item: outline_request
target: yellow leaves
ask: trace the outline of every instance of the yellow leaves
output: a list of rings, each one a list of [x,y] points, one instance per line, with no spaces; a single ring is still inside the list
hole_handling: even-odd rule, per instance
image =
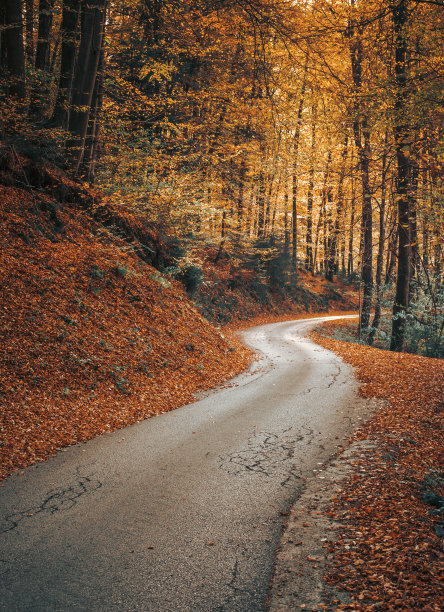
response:
[[[148,79],[148,81],[152,83],[156,82],[169,81],[176,69],[176,68],[172,62],[158,61],[152,59],[142,67],[139,73],[139,80]]]

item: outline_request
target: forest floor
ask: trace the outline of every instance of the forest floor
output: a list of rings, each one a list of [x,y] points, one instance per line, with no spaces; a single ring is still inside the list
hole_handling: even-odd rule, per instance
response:
[[[352,365],[361,384],[360,392],[363,397],[380,400],[372,415],[355,433],[349,444],[323,474],[323,483],[328,482],[323,495],[319,487],[302,501],[311,511],[305,520],[319,524],[317,534],[323,543],[316,542],[318,557],[306,555],[305,564],[328,584],[320,587],[316,602],[312,605],[303,604],[293,609],[332,610],[408,610],[437,612],[444,609],[442,586],[444,521],[444,475],[442,471],[442,426],[444,361],[408,354],[395,353],[332,339],[331,335],[341,326],[349,326],[349,321],[326,323],[311,335],[314,340]],[[283,608],[280,602],[288,593],[288,553],[285,565],[280,567],[281,573],[275,576],[274,595],[271,610],[288,610],[288,597]],[[299,549],[292,548],[293,567]],[[301,534],[300,526],[293,521],[292,529]],[[287,532],[283,538],[287,544],[292,532]],[[297,582],[302,572],[296,575],[290,578]],[[332,494],[331,498],[325,498],[325,492]]]

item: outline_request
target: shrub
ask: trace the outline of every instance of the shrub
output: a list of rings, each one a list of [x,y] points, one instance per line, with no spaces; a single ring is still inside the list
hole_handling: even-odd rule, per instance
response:
[[[124,278],[129,273],[129,269],[124,265],[122,265],[118,262],[117,262],[115,267],[114,270],[115,275],[119,277]]]
[[[203,269],[199,266],[194,264],[189,264],[182,268],[180,268],[176,274],[176,278],[183,284],[187,292],[191,294],[195,293],[202,284],[204,279]]]
[[[104,278],[104,274],[96,264],[93,264],[90,269],[88,273],[90,278],[95,279],[102,279]]]

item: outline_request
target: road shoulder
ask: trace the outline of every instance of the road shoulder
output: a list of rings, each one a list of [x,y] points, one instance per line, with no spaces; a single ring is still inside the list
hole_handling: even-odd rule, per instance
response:
[[[307,483],[302,493],[292,507],[284,527],[276,554],[272,580],[266,609],[270,612],[286,612],[299,609],[316,610],[328,608],[329,602],[349,603],[348,593],[337,590],[323,581],[323,575],[332,559],[331,544],[336,538],[337,531],[342,526],[333,517],[329,510],[331,500],[341,492],[341,483],[354,473],[355,463],[372,444],[368,441],[358,441],[338,453],[325,465],[320,468]],[[367,401],[363,408],[374,408],[375,404]]]

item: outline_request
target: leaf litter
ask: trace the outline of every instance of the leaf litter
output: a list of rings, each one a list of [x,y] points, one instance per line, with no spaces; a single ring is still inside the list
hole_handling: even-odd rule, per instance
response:
[[[330,322],[322,325],[322,333],[312,332],[313,339],[354,366],[358,379],[361,383],[360,392],[364,397],[384,399],[383,405],[354,435],[354,440],[372,440],[372,447],[364,449],[356,459],[355,472],[332,501],[329,513],[341,526],[336,540],[331,549],[335,561],[325,577],[327,582],[350,594],[351,603],[334,602],[322,609],[349,610],[410,610],[436,612],[444,609],[442,582],[444,565],[442,541],[444,482],[443,478],[442,423],[444,380],[444,361],[405,353],[395,353],[332,339],[328,335],[336,327],[347,323]]]
[[[191,402],[197,391],[211,388],[245,369],[254,355],[227,332],[223,335],[205,320],[193,306],[179,283],[162,275],[135,255],[125,241],[98,229],[97,225],[75,205],[66,204],[58,214],[67,232],[62,238],[51,232],[49,215],[43,212],[36,216],[33,201],[25,191],[0,185],[0,226],[0,280],[2,288],[0,307],[0,479],[19,469],[48,458],[62,448],[126,426]]]

